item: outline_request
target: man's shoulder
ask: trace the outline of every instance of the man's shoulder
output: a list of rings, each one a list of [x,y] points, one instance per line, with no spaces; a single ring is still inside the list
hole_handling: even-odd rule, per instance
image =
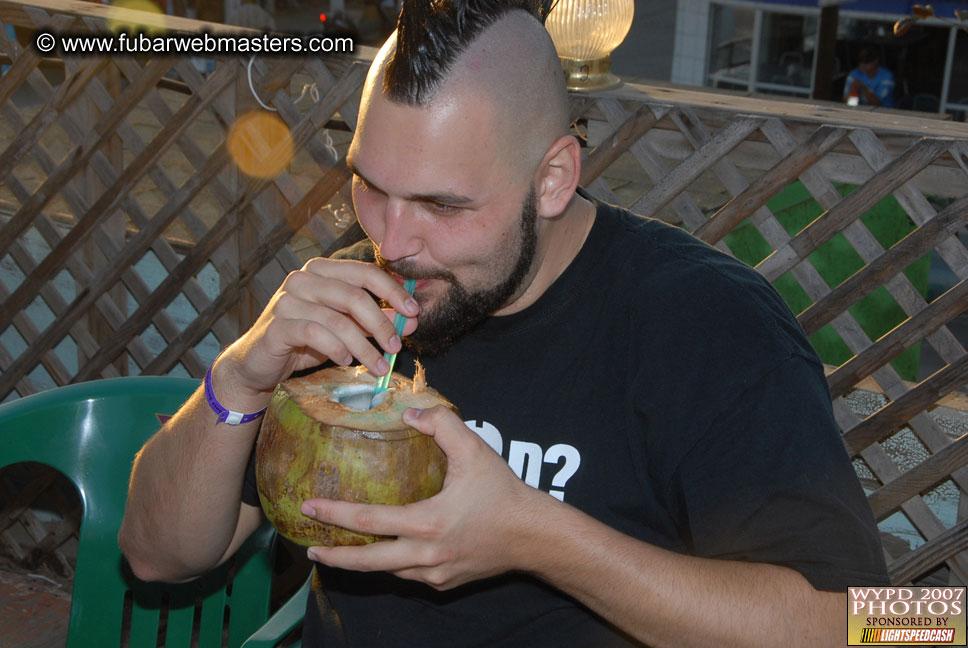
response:
[[[642,217],[622,208],[599,203],[598,215],[612,221],[609,254],[627,260],[630,279],[640,285],[668,285],[677,289],[693,281],[703,284],[722,281],[740,290],[749,282],[761,284],[766,280],[749,266],[703,241],[680,227],[657,219]],[[729,293],[730,288],[723,286]]]
[[[811,351],[792,312],[771,284],[753,268],[680,228],[658,220],[642,218],[625,210],[614,207],[598,214],[611,218],[619,226],[606,253],[615,263],[603,265],[610,267],[616,289],[624,293],[633,318],[642,331],[668,341],[672,331],[690,345],[697,339],[715,340],[725,336],[764,348],[771,345],[783,354],[793,353],[810,355]]]

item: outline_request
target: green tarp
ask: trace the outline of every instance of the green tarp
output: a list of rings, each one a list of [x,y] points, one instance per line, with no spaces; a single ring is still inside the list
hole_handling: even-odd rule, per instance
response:
[[[906,315],[885,288],[879,287],[849,309],[859,326],[875,341],[906,319]],[[834,288],[863,267],[865,263],[842,234],[838,234],[809,256],[809,261],[830,287]],[[769,208],[790,235],[794,236],[821,214],[823,210],[798,181],[789,186],[768,203]],[[916,228],[896,200],[889,195],[860,218],[871,233],[884,248],[888,249]],[[753,267],[771,253],[772,249],[748,220],[724,238],[726,243],[736,257]],[[839,366],[854,355],[829,323],[809,338],[824,363]],[[787,272],[773,284],[795,314],[799,314],[813,303],[791,274]],[[917,379],[920,344],[907,350],[891,362],[903,379],[913,381]],[[927,292],[930,256],[925,255],[903,271],[922,296]],[[853,190],[854,186],[842,185],[837,188],[844,196]]]

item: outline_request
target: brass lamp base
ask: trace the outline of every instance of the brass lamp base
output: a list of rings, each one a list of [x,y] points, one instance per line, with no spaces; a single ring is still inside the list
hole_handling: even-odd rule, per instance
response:
[[[586,92],[609,89],[621,85],[622,80],[610,71],[610,55],[599,59],[587,60],[560,58],[561,63],[566,75],[567,90],[571,91]]]

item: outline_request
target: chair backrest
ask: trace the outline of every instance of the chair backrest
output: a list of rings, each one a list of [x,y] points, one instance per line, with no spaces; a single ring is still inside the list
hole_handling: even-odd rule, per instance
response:
[[[195,581],[176,585],[141,582],[131,575],[118,549],[117,536],[125,505],[128,480],[134,454],[160,426],[159,416],[172,415],[199,385],[199,380],[152,376],[107,379],[61,387],[0,405],[0,468],[19,462],[39,462],[53,467],[69,478],[78,490],[83,507],[72,598],[68,648],[107,648],[124,645],[140,648],[161,645],[171,648],[191,646],[195,634],[198,648],[223,646],[223,633],[227,635],[228,646],[237,647],[268,618],[274,533],[268,524],[253,535],[233,560]]]

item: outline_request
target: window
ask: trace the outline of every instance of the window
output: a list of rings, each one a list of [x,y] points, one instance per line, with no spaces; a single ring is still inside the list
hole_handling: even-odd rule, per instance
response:
[[[960,121],[968,121],[968,32],[959,29],[956,30],[957,36],[950,78],[950,84],[947,97],[947,112],[951,113],[954,118]]]
[[[814,49],[816,45],[818,18],[814,15],[772,12],[742,7],[711,4],[710,41],[707,83],[715,87],[781,94],[807,96],[810,92]],[[754,56],[757,60],[755,70],[752,65]]]
[[[711,41],[709,50],[708,83],[714,87],[738,89],[749,89],[755,12],[751,9],[716,5],[711,5],[712,13],[710,24]]]
[[[813,58],[817,40],[818,20],[816,16],[764,12],[760,34],[759,58],[755,83],[757,91],[805,96],[810,94]]]

